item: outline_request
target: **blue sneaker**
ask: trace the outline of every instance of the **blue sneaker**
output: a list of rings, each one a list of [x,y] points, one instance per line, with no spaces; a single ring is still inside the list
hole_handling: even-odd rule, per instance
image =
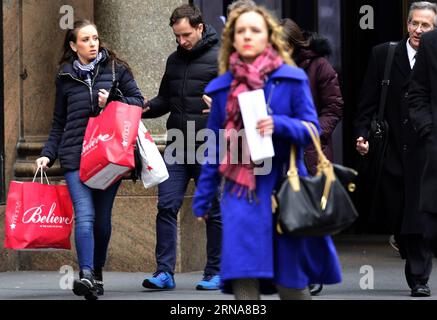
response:
[[[174,289],[176,286],[174,280],[173,275],[168,272],[167,272],[158,271],[154,273],[152,277],[148,278],[145,279],[142,284],[143,287],[151,289]]]
[[[197,284],[196,289],[199,290],[219,290],[220,288],[220,284],[221,280],[219,275],[204,275],[203,279],[199,282]]]

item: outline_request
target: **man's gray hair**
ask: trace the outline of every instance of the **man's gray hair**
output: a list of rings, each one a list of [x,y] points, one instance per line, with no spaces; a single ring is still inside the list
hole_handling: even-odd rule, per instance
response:
[[[417,2],[413,2],[410,7],[408,17],[408,22],[411,22],[414,9],[415,10],[430,10],[434,12],[435,14],[434,23],[434,27],[437,27],[437,4],[425,1],[421,1]]]

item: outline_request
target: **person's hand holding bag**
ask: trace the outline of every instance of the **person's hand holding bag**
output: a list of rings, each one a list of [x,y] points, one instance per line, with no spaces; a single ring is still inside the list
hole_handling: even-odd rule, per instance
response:
[[[48,168],[48,164],[50,163],[50,159],[47,157],[44,156],[39,158],[35,160],[37,167],[38,168],[42,168],[44,170]]]
[[[99,107],[104,108],[102,107],[106,106],[109,95],[109,93],[108,91],[104,89],[100,89],[98,93],[98,103]]]

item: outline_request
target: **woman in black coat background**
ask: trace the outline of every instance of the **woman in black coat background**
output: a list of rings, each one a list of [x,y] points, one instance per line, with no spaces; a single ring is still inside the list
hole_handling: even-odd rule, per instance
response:
[[[304,33],[294,21],[288,18],[280,20],[283,27],[285,38],[292,52],[292,56],[298,67],[304,69],[307,74],[312,94],[322,132],[320,137],[323,151],[326,156],[330,161],[334,161],[334,154],[332,136],[337,124],[341,121],[343,114],[343,100],[337,73],[327,59],[332,51],[328,40],[319,36],[315,33],[308,32]],[[309,146],[305,151],[305,162],[310,174],[315,175],[317,171],[318,158],[316,150],[313,146]]]

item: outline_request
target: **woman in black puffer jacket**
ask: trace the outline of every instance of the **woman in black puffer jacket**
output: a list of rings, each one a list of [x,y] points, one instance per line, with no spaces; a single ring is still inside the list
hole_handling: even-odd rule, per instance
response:
[[[111,216],[113,204],[120,181],[103,191],[89,188],[80,181],[79,173],[82,145],[87,124],[90,117],[96,116],[105,105],[112,85],[112,67],[114,62],[116,79],[119,83],[118,87],[124,96],[124,102],[128,104],[143,107],[144,100],[128,65],[100,42],[96,26],[88,20],[76,21],[73,29],[67,31],[64,43],[64,52],[60,62],[59,72],[56,79],[56,102],[51,132],[40,157],[36,161],[38,167],[45,168],[52,165],[58,157],[68,186],[73,203],[75,215],[75,241],[80,271],[80,279],[74,281],[73,292],[88,299],[97,299],[97,295],[103,294],[103,286],[102,269],[105,263],[111,232]]]

